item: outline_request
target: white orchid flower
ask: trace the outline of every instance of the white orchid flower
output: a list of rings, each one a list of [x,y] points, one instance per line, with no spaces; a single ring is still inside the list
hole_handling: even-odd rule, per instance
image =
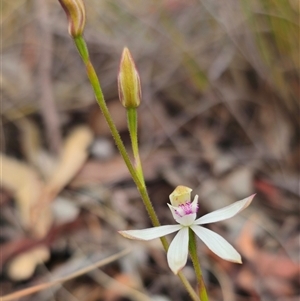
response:
[[[187,261],[188,254],[189,228],[206,244],[209,249],[217,255],[225,260],[237,263],[242,263],[240,254],[221,236],[214,232],[199,225],[225,220],[231,218],[250,205],[255,194],[234,203],[221,209],[214,211],[196,219],[196,214],[198,210],[198,194],[191,203],[191,193],[192,189],[184,186],[178,186],[170,196],[171,205],[168,204],[174,218],[179,224],[175,225],[168,225],[139,230],[118,231],[121,235],[129,239],[146,240],[150,240],[161,237],[174,232],[178,231],[170,245],[167,254],[168,265],[175,275],[184,267]]]

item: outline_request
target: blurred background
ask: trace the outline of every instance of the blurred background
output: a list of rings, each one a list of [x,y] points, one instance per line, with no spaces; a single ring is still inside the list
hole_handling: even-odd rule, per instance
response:
[[[121,52],[126,45],[131,52],[141,77],[143,97],[139,112],[139,141],[148,190],[162,224],[174,223],[167,205],[169,195],[177,185],[190,186],[200,199],[200,216],[257,192],[252,205],[234,219],[207,226],[226,238],[242,254],[244,265],[236,265],[217,258],[199,241],[198,249],[210,300],[241,301],[272,300],[299,301],[299,180],[300,158],[299,116],[299,0],[159,0],[147,1],[131,0],[85,0],[87,19],[84,35],[109,108],[128,150],[130,146],[125,111],[118,100],[117,77]],[[1,294],[5,295],[41,283],[48,283],[65,276],[72,275],[69,280],[31,295],[27,291],[16,298],[3,300],[42,301],[54,300],[119,301],[132,300],[181,301],[190,299],[178,279],[170,272],[159,240],[144,243],[125,240],[116,230],[133,228],[140,229],[151,225],[138,193],[117,151],[108,129],[94,98],[83,64],[67,31],[67,20],[58,0],[3,0],[1,22],[2,29],[1,46],[1,202]],[[130,254],[78,277],[74,273],[129,246],[134,247]],[[183,272],[194,286],[195,280],[192,265],[189,261]]]

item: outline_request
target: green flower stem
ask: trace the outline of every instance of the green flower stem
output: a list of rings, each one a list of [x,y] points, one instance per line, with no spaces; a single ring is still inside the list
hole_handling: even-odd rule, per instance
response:
[[[96,99],[101,110],[107,122],[119,151],[134,181],[138,187],[141,187],[141,184],[131,163],[130,159],[128,155],[125,147],[122,141],[118,131],[114,123],[106,105],[102,91],[97,75],[91,62],[89,56],[88,50],[85,42],[82,36],[80,36],[74,39],[75,44],[85,65],[87,74],[94,91]]]
[[[189,248],[190,254],[193,264],[196,274],[198,285],[199,294],[200,298],[201,301],[207,301],[209,300],[207,294],[205,284],[203,278],[201,269],[200,264],[198,259],[197,250],[197,246],[195,237],[195,233],[190,229],[189,230]]]
[[[79,37],[74,38],[74,42],[85,65],[87,74],[90,82],[94,91],[95,96],[98,104],[107,122],[119,151],[139,191],[147,211],[150,217],[152,224],[156,227],[160,226],[160,224],[154,209],[151,202],[147,191],[144,183],[140,179],[135,169],[132,164],[116,127],[108,110],[97,75],[91,62],[89,56],[88,50],[85,42],[82,36],[77,36]],[[195,292],[186,278],[182,273],[178,273],[179,276],[186,289],[194,301],[199,301],[199,300]],[[168,249],[169,245],[165,237],[161,237],[161,241],[166,252]]]
[[[135,161],[135,166],[137,174],[144,187],[145,183],[143,173],[142,166],[139,153],[138,141],[137,126],[137,109],[135,108],[129,108],[125,110],[127,111],[127,117],[128,125],[131,141],[134,159]]]

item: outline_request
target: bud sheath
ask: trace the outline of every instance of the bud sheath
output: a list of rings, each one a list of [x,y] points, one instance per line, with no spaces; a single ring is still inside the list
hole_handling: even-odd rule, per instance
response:
[[[75,38],[82,35],[84,29],[86,16],[83,0],[59,0],[59,1],[66,13],[69,23],[69,25],[68,30],[70,35],[74,38]]]
[[[128,48],[124,48],[122,55],[120,64],[120,68],[118,78],[118,84],[119,98],[122,104],[126,108],[136,108],[139,106],[141,99],[141,88],[139,75],[136,69],[135,64],[129,51]]]

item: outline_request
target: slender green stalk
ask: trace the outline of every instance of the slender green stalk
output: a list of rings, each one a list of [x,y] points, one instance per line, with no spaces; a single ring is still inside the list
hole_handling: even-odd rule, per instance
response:
[[[152,224],[156,227],[160,226],[160,224],[154,209],[151,202],[144,182],[140,180],[140,179],[134,167],[131,162],[128,154],[117,129],[108,110],[97,75],[91,62],[89,56],[88,50],[85,42],[82,36],[74,37],[74,42],[85,65],[87,74],[90,82],[94,91],[95,96],[98,104],[107,122],[119,151],[139,191],[144,204],[151,220]],[[197,295],[186,278],[181,272],[178,275],[189,294],[194,301],[199,301]],[[169,245],[165,237],[161,237],[161,241],[166,252],[168,249]]]
[[[75,44],[81,56],[86,67],[86,71],[91,84],[95,94],[96,99],[101,110],[107,122],[119,151],[133,179],[137,186],[141,188],[141,184],[137,176],[134,168],[131,163],[130,159],[116,127],[108,110],[102,91],[97,75],[91,62],[89,58],[88,50],[85,42],[82,36],[81,36],[74,39]]]
[[[143,173],[142,166],[139,153],[138,141],[137,126],[137,108],[129,108],[125,110],[127,111],[127,117],[128,125],[131,141],[134,159],[135,161],[135,168],[138,176],[144,187],[145,183]]]
[[[205,284],[203,278],[201,269],[200,264],[198,259],[197,250],[197,246],[194,232],[190,229],[189,230],[189,247],[190,255],[192,260],[196,275],[198,284],[198,287],[200,299],[202,301],[207,301],[209,300],[208,297],[206,290]]]

